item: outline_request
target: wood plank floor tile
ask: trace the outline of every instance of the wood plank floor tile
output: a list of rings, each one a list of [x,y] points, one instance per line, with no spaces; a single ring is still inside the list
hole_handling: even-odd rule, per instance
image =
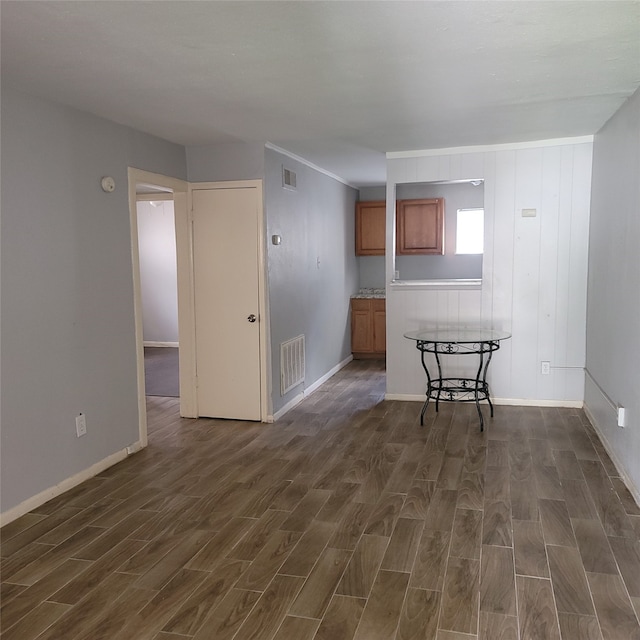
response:
[[[86,570],[89,564],[85,561],[70,559],[62,564],[58,570],[49,574],[17,595],[14,599],[4,600],[0,604],[0,617],[2,629],[7,630],[16,623],[31,610],[35,609],[40,602],[46,600],[79,574]]]
[[[163,631],[191,636],[195,635],[210,614],[220,603],[237,582],[239,578],[249,565],[243,561],[230,559],[221,563],[214,572],[206,576],[203,582],[169,620],[163,628]]]
[[[562,481],[563,500],[565,500],[569,514],[571,518],[583,518],[581,519],[597,518],[597,512],[587,485],[584,480],[566,479]]]
[[[538,500],[535,484],[531,480],[521,479],[515,479],[512,477],[510,481],[510,495],[512,514],[513,520],[524,520],[531,521],[539,519]]]
[[[545,579],[516,576],[517,589],[518,611],[520,634],[520,640],[561,640],[550,580]]]
[[[98,615],[91,625],[85,628],[81,634],[74,637],[74,640],[109,640],[122,632],[134,616],[147,605],[157,595],[156,591],[141,589],[131,586],[121,596],[117,598]]]
[[[95,622],[105,608],[109,605],[130,586],[135,579],[135,576],[115,573],[107,577],[100,585],[74,606],[70,607],[60,619],[39,636],[38,640],[58,640],[62,638],[72,638],[82,633]]]
[[[287,530],[304,532],[316,515],[321,509],[332,493],[328,490],[310,489],[292,512],[289,517],[281,526],[282,529]]]
[[[238,542],[255,524],[255,520],[247,518],[232,518],[185,566],[190,569],[202,571],[211,571],[216,567],[230,550],[236,546]]]
[[[380,570],[378,574],[363,613],[354,638],[356,640],[393,640],[399,623],[409,579],[409,574],[400,572]]]
[[[493,501],[497,500],[506,501],[510,500],[510,488],[509,483],[510,475],[510,471],[509,467],[499,467],[495,468],[487,468],[484,477],[484,498],[488,501]]]
[[[279,571],[283,574],[298,576],[308,576],[320,555],[333,535],[337,526],[336,524],[323,522],[313,521],[298,542],[287,558],[284,564]]]
[[[314,638],[320,622],[317,620],[290,616],[286,616],[272,640],[290,640],[295,638],[297,640],[311,640]]]
[[[462,509],[457,508],[454,520],[451,543],[450,555],[454,557],[463,557],[475,559],[480,559],[483,513],[482,511]]]
[[[578,519],[572,518],[571,520],[583,565],[586,571],[600,573],[607,573],[618,574],[618,568],[608,540],[604,533],[602,525],[598,519]]]
[[[587,460],[578,460],[589,488],[599,517],[608,536],[634,538],[636,534],[630,521],[604,468],[599,461]]]
[[[478,640],[518,640],[518,620],[516,616],[511,616],[481,611],[480,616]]]
[[[128,624],[117,634],[113,636],[113,640],[126,640],[133,637],[139,640],[150,640],[157,634],[191,594],[196,590],[206,577],[206,572],[196,571],[188,569],[181,569],[147,604],[130,619]]]
[[[352,554],[349,550],[328,547],[321,555],[289,611],[291,615],[312,618],[321,619],[333,595]]]
[[[478,626],[480,565],[480,561],[463,558],[450,558],[448,564],[444,582],[439,628],[445,630],[471,634],[476,633]]]
[[[397,523],[387,548],[381,565],[381,569],[392,571],[397,571],[410,572],[413,564],[424,526],[424,522],[419,520],[400,518]]]
[[[588,615],[594,615],[593,607],[585,574],[580,555],[576,549],[565,547],[548,545],[547,550],[552,583],[557,609],[560,612]]]
[[[484,502],[484,474],[480,473],[471,473],[463,470],[458,488],[458,497],[457,508],[482,510]]]
[[[362,615],[366,603],[366,599],[334,595],[324,616],[316,634],[313,640],[351,640],[354,636]],[[281,640],[288,640],[299,636],[283,636]]]
[[[374,505],[370,504],[353,502],[348,507],[340,521],[333,536],[329,541],[328,546],[336,548],[354,550],[361,536],[374,509]]]
[[[494,501],[486,503],[484,511],[483,522],[482,544],[487,545],[508,546],[512,546],[512,526],[510,514],[510,507],[508,503],[503,501]]]
[[[547,557],[542,530],[541,523],[534,521],[521,521],[513,521],[515,568],[516,573],[520,575],[545,578],[549,578],[549,573]]]
[[[405,495],[389,493],[383,494],[376,504],[372,513],[369,518],[364,531],[365,534],[390,537],[402,510],[405,500]]]
[[[615,489],[619,499],[622,504],[625,511],[628,515],[640,516],[640,506],[635,501],[631,493],[621,478],[615,477],[610,478],[610,479]]]
[[[628,538],[620,538],[610,537],[608,540],[630,596],[636,598],[640,597],[640,540],[635,540]],[[599,573],[616,573],[615,571],[601,572]],[[587,571],[593,571],[593,569],[587,569]]]
[[[583,476],[581,468],[574,452],[569,450],[560,450],[558,451],[554,451],[553,453],[558,474],[561,480],[569,479],[582,480]]]
[[[70,607],[70,605],[44,601],[39,604],[24,617],[14,626],[2,634],[2,638],[8,640],[32,640],[36,638],[60,618]]]
[[[259,592],[234,589],[228,592],[223,600],[206,619],[199,632],[194,636],[194,640],[232,640],[255,606],[257,601],[263,594]]]
[[[411,587],[432,590],[442,590],[451,536],[449,532],[425,529],[419,544],[411,576]]]
[[[559,613],[559,622],[562,638],[562,640],[603,640],[598,621],[595,616],[588,616],[564,613]]]
[[[240,578],[236,586],[241,589],[264,591],[281,567],[303,534],[296,531],[285,531],[279,530],[274,532],[257,556]]]
[[[613,575],[588,573],[587,576],[597,614],[604,640],[640,640],[640,626],[621,578]]]
[[[363,535],[360,540],[344,572],[336,591],[339,594],[359,598],[368,598],[379,568],[388,545],[389,539],[385,537],[367,535]]]
[[[436,487],[436,483],[432,481],[415,480],[409,489],[407,493],[404,505],[401,512],[400,517],[404,518],[425,519],[427,511]]]
[[[425,520],[425,527],[434,530],[450,531],[453,523],[458,494],[456,490],[440,489],[436,489],[431,499]]]
[[[441,596],[441,592],[410,588],[407,592],[395,640],[436,640],[438,618]]]
[[[281,575],[277,575],[272,581],[262,595],[257,601],[254,607],[238,631],[238,636],[244,640],[270,640],[284,619],[291,604],[298,594],[304,582],[302,578]]]
[[[559,545],[563,545],[577,547],[577,545],[565,501],[563,500],[540,499],[539,502],[540,514],[543,532],[546,544]]]
[[[480,585],[480,610],[485,612],[503,614],[510,616],[516,616],[515,579],[513,550],[505,547],[485,546],[482,550],[482,555]]]
[[[74,578],[57,592],[49,597],[51,601],[68,604],[75,604],[85,597],[87,593],[98,586],[105,578],[116,570],[147,543],[143,541],[125,540],[118,545],[102,558],[92,563],[80,574]]]

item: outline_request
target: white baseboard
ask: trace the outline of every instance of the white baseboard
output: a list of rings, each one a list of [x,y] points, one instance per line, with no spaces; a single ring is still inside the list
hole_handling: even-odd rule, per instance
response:
[[[143,344],[144,347],[172,347],[176,348],[179,347],[179,342],[173,342],[153,341],[144,341]]]
[[[0,513],[0,527],[6,525],[36,508],[98,474],[121,461],[127,457],[129,448],[125,448],[114,453],[84,470],[43,491],[36,495],[31,497],[7,511]]]
[[[493,405],[518,406],[552,407],[573,408],[582,408],[584,403],[582,401],[560,400],[526,399],[498,398],[491,398]],[[425,402],[425,394],[391,394],[387,393],[384,400],[411,401]],[[443,398],[439,402],[450,402]]]
[[[311,385],[298,394],[274,414],[272,416],[268,416],[267,422],[274,422],[276,421],[296,406],[315,391],[324,383],[353,360],[353,356],[350,355],[335,366]]]
[[[601,427],[599,426],[596,418],[585,402],[584,410],[587,417],[597,434],[603,446],[610,458],[624,483],[638,505],[640,505],[640,488],[636,487],[632,480],[626,471],[624,466],[610,445]]]

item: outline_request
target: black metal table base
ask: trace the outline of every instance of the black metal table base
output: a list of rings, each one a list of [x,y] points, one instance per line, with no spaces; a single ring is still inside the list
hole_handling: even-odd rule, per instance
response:
[[[415,343],[421,354],[421,362],[427,378],[426,400],[423,405],[420,416],[420,425],[424,426],[424,416],[430,400],[435,400],[437,413],[440,401],[471,402],[475,403],[480,423],[480,430],[484,431],[484,419],[480,403],[485,400],[489,403],[491,418],[494,414],[493,406],[490,396],[489,386],[486,380],[487,372],[493,352],[499,348],[499,341],[484,341],[471,344],[463,344],[444,342],[434,342],[419,340]],[[475,378],[455,377],[443,377],[440,355],[468,355],[479,354],[479,364]],[[433,353],[437,364],[438,374],[437,378],[432,378],[425,361],[425,353]]]

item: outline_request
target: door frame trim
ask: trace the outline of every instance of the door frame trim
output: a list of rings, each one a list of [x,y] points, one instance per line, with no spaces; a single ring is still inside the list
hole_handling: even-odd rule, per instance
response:
[[[138,441],[127,448],[129,454],[148,446],[144,356],[142,301],[138,237],[136,184],[148,184],[169,189],[173,192],[176,244],[178,292],[178,314],[180,389],[180,415],[184,417],[195,417],[195,369],[194,346],[189,329],[189,294],[192,288],[189,284],[191,277],[189,246],[190,229],[187,203],[188,183],[184,180],[131,167],[128,167],[128,187],[134,310],[139,436]]]
[[[189,325],[192,329],[191,338],[193,347],[193,358],[195,367],[195,326],[193,241],[192,233],[193,229],[193,191],[202,190],[231,189],[244,189],[249,188],[256,189],[256,195],[258,222],[259,227],[257,253],[258,257],[258,291],[259,337],[260,351],[259,356],[260,378],[260,408],[261,422],[270,422],[270,402],[271,382],[269,374],[270,355],[268,302],[266,293],[267,289],[266,266],[266,250],[265,243],[266,233],[264,209],[264,196],[263,179],[252,180],[188,183],[189,246],[190,268],[190,288]],[[194,383],[194,408],[198,416],[196,387]]]

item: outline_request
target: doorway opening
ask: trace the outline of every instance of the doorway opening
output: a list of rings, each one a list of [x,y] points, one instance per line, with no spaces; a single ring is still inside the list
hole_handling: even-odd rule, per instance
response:
[[[179,397],[179,350],[176,242],[173,194],[147,185],[136,185],[138,245],[141,290],[145,376],[145,396]]]

